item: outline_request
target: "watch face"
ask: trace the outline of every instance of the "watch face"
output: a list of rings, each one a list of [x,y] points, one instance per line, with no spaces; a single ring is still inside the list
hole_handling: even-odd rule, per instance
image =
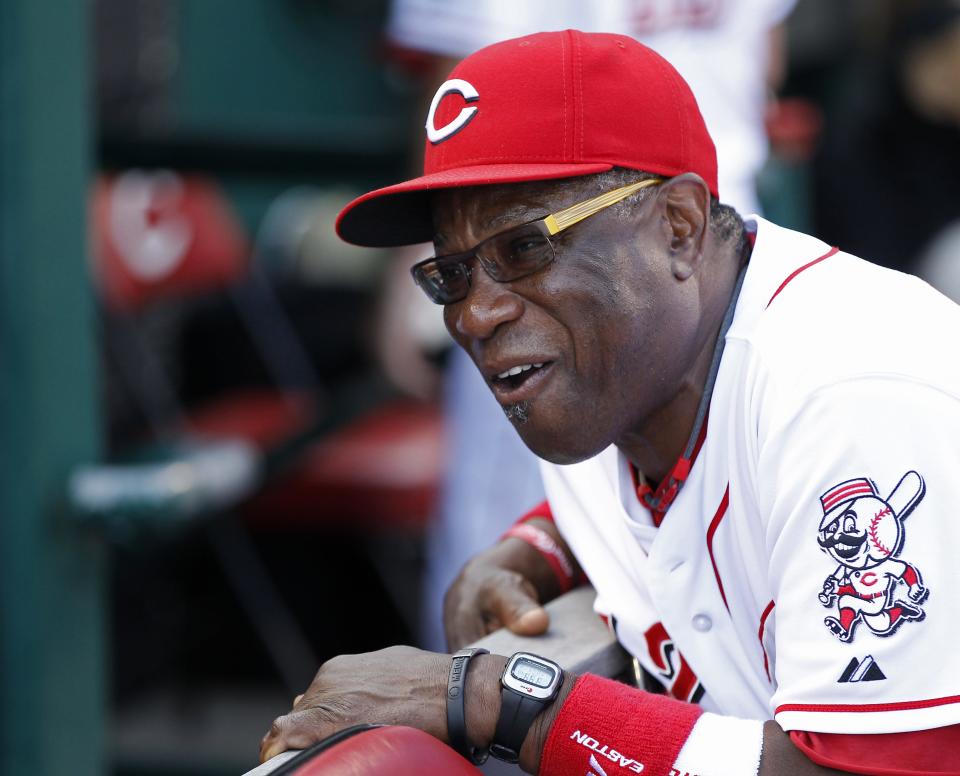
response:
[[[553,681],[557,673],[551,668],[542,664],[534,662],[526,658],[520,658],[515,663],[510,674],[519,680],[540,688],[548,688]]]
[[[504,686],[527,697],[542,700],[546,700],[555,696],[562,681],[563,673],[559,666],[549,660],[527,653],[516,653],[509,661],[502,679]]]

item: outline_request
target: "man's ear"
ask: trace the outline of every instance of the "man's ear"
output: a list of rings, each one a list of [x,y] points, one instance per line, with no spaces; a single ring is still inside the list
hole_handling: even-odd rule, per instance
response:
[[[709,225],[710,203],[710,191],[704,180],[695,173],[686,173],[667,180],[662,186],[660,194],[665,206],[664,213],[668,224],[671,256],[671,268],[675,277],[680,280],[685,280],[693,274],[703,254]]]

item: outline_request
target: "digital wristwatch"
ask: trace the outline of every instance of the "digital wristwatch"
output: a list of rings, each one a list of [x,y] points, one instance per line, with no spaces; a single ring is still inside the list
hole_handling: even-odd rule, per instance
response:
[[[563,681],[563,671],[557,663],[531,653],[519,652],[510,657],[501,676],[501,706],[499,718],[489,752],[492,756],[510,763],[518,762],[521,748],[535,717],[555,700]]]

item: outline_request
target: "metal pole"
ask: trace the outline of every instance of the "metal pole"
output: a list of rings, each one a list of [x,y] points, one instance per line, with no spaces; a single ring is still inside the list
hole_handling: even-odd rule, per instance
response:
[[[72,466],[98,458],[99,424],[96,411],[92,300],[86,268],[86,193],[91,169],[89,3],[40,0],[0,0],[0,716],[0,774],[97,776],[103,773],[104,674],[104,546],[69,519],[62,496],[64,483]]]

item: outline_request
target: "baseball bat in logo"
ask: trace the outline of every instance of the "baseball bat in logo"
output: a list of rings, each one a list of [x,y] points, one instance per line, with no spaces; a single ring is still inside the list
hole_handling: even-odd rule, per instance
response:
[[[435,114],[443,98],[451,94],[459,93],[467,103],[475,102],[480,99],[477,90],[467,81],[460,79],[452,79],[443,83],[437,91],[432,100],[427,117],[425,127],[428,139],[435,145],[449,138],[461,130],[474,118],[478,111],[478,106],[464,107],[454,119],[440,128],[435,127]]]

